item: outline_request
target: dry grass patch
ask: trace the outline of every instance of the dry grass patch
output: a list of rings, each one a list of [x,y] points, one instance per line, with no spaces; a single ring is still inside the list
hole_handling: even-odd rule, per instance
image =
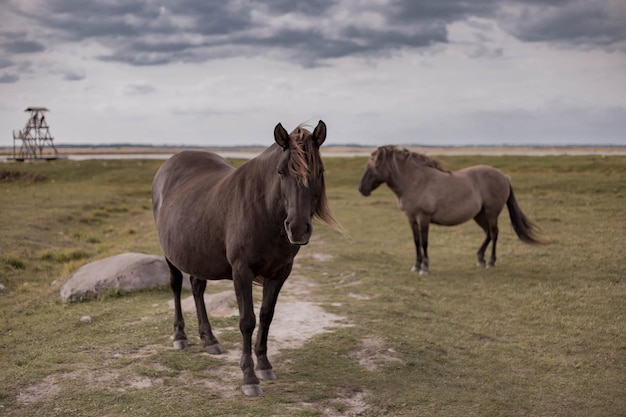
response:
[[[496,166],[511,176],[519,202],[528,216],[539,224],[550,245],[538,248],[524,245],[515,238],[503,214],[497,268],[490,270],[475,268],[475,253],[483,234],[473,223],[453,228],[434,227],[430,236],[431,275],[423,278],[409,272],[415,254],[410,231],[390,192],[379,190],[367,200],[355,190],[367,158],[328,158],[325,162],[330,206],[346,230],[345,236],[316,223],[313,241],[297,257],[298,264],[280,296],[268,346],[278,380],[262,382],[266,395],[251,400],[240,395],[241,372],[238,365],[241,339],[236,316],[210,317],[227,355],[218,358],[207,354],[198,340],[195,313],[186,313],[190,346],[183,352],[171,349],[172,313],[168,306],[172,296],[168,288],[104,297],[89,302],[63,305],[58,292],[68,272],[85,263],[124,252],[160,253],[150,209],[150,183],[160,161],[59,161],[19,166],[24,175],[44,175],[48,180],[0,182],[0,194],[8,196],[0,220],[0,283],[6,288],[0,292],[0,352],[4,366],[0,368],[0,414],[15,416],[203,416],[337,416],[341,415],[394,416],[621,416],[626,405],[622,390],[626,371],[626,309],[626,271],[621,248],[625,247],[626,157],[489,157],[464,155],[444,157],[449,169],[480,163]],[[231,291],[232,284],[208,284],[209,293]],[[94,319],[90,324],[79,322],[86,314]]]

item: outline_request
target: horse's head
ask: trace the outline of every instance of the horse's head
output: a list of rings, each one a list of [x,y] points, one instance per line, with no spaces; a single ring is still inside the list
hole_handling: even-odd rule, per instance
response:
[[[330,224],[336,223],[327,207],[325,192],[324,171],[319,149],[326,137],[326,125],[321,119],[312,133],[300,126],[289,135],[280,123],[275,127],[274,134],[276,143],[283,149],[277,168],[277,174],[280,179],[280,187],[281,199],[286,215],[284,226],[288,239],[293,245],[304,245],[308,243],[312,232],[311,217],[316,216]]]
[[[380,147],[372,153],[367,163],[359,185],[359,191],[363,196],[368,196],[377,188],[388,179],[388,170],[385,162],[393,151],[392,147],[388,146]]]

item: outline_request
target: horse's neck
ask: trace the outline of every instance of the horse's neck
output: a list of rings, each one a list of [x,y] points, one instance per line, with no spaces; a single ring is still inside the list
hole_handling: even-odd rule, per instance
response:
[[[420,187],[426,186],[428,182],[436,173],[436,169],[418,164],[406,160],[404,161],[398,161],[397,168],[390,173],[387,183],[388,186],[399,199],[407,192],[413,193],[419,192]]]
[[[388,187],[391,189],[398,198],[402,197],[402,196],[409,187],[412,180],[414,167],[408,166],[407,161],[397,161],[395,167],[389,171],[389,174],[386,182]]]
[[[259,204],[263,205],[267,214],[278,214],[275,208],[280,205],[280,183],[276,169],[277,163],[272,159],[274,158],[269,152],[265,152],[262,156],[250,160],[236,170],[232,175],[239,178],[235,180],[235,184],[238,183],[243,187],[241,191],[242,195],[247,198],[249,204],[255,205]]]

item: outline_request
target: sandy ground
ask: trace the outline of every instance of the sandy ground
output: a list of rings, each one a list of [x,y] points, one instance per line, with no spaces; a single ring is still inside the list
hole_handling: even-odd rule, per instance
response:
[[[326,312],[323,308],[323,304],[312,301],[309,295],[311,289],[315,284],[302,275],[293,271],[280,293],[270,331],[268,346],[270,352],[278,352],[283,349],[291,349],[303,347],[306,341],[318,334],[329,331],[337,327],[350,325],[345,318]],[[238,316],[238,309],[235,295],[230,280],[218,283],[209,282],[208,286],[216,285],[225,290],[204,296],[209,317],[223,317]],[[182,300],[183,311],[186,317],[195,320],[195,307],[193,296],[189,296]],[[238,349],[232,349],[221,356],[232,361],[238,365],[241,353],[238,345]],[[223,330],[232,331],[236,329],[225,329],[213,328],[217,338]],[[189,330],[187,336],[191,339],[198,337]],[[255,312],[258,318],[260,303],[256,303]],[[169,307],[173,312],[174,306],[173,299],[169,303]],[[196,325],[188,327],[196,329]]]

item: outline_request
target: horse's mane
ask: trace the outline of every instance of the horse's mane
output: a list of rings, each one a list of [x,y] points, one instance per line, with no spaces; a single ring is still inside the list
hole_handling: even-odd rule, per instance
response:
[[[302,123],[292,131],[289,136],[291,157],[288,164],[288,168],[291,175],[295,177],[297,182],[304,187],[308,186],[308,179],[311,174],[316,174],[323,166],[319,151],[311,139],[311,132],[303,127]]]
[[[324,168],[318,146],[312,141],[312,133],[304,127],[304,124],[300,124],[289,134],[291,156],[288,164],[288,168],[291,174],[301,186],[308,186],[308,180],[311,175],[315,176],[324,171]],[[322,190],[317,207],[315,208],[314,215],[334,228],[341,229],[341,226],[333,216],[329,209],[325,189],[325,182],[323,174],[322,177]]]
[[[433,168],[443,172],[449,173],[450,171],[445,169],[439,161],[426,155],[393,145],[380,146],[376,151],[376,162],[377,164],[383,161],[389,161],[396,171],[398,167],[398,160],[406,161],[418,165]]]

